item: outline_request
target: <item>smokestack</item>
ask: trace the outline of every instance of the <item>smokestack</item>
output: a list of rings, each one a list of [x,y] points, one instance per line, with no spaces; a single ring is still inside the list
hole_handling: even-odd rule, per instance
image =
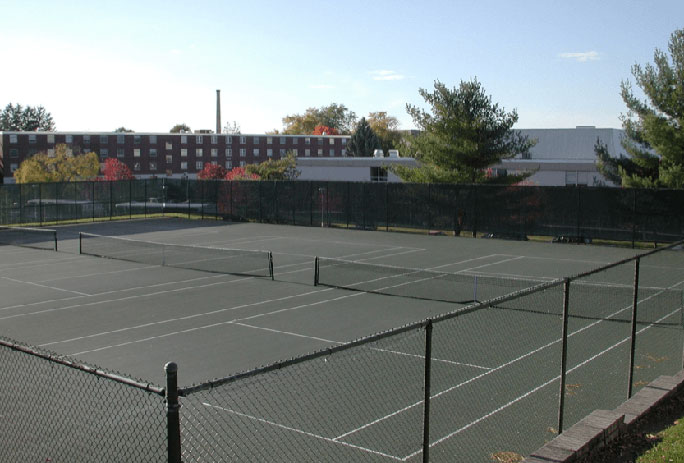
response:
[[[221,117],[220,106],[220,91],[218,88],[216,91],[217,96],[215,97],[217,98],[216,103],[216,133],[219,134],[221,133]]]

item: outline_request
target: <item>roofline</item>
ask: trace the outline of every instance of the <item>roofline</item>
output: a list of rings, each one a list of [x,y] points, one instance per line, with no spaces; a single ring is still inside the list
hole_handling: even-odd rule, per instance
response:
[[[57,135],[126,135],[130,136],[137,135],[155,135],[159,136],[163,135],[180,136],[244,136],[273,137],[298,137],[321,138],[348,138],[352,135],[324,135],[302,134],[293,135],[291,134],[272,134],[256,133],[252,134],[246,133],[235,134],[197,133],[192,132],[184,133],[154,132],[108,132],[86,131],[0,131],[0,135],[9,134],[31,134],[46,135],[50,134]]]

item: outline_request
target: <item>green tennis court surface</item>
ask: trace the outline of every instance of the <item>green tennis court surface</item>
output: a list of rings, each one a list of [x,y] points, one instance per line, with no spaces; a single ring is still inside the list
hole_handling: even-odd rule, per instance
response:
[[[188,386],[329,347],[455,310],[472,302],[588,270],[634,255],[637,251],[605,247],[505,241],[269,225],[158,220],[57,227],[60,253],[9,246],[0,247],[0,334],[160,385],[164,383],[163,364],[177,361],[181,386]],[[188,396],[181,401],[189,428],[184,439],[184,461],[266,460],[277,452],[282,461],[314,459],[345,461],[421,461],[425,331],[420,327],[348,350]],[[556,286],[517,301],[470,312],[433,326],[430,443],[432,461],[491,461],[491,454],[508,451],[526,454],[553,436],[557,422],[561,345],[562,286]],[[625,399],[629,348],[632,269],[619,267],[579,282],[571,294],[565,427],[597,408],[611,408]],[[682,366],[681,287],[684,282],[684,265],[678,250],[642,263],[642,284],[635,383]],[[79,232],[131,239],[126,261],[78,254]],[[164,265],[191,248],[189,259],[214,265],[222,248],[233,250],[224,273],[214,267],[199,272],[184,265]],[[274,280],[240,270],[269,268],[251,263],[252,256],[273,253]],[[170,244],[161,261],[146,258],[149,248],[135,245],[142,242]],[[215,441],[216,460],[206,459],[198,441]],[[314,286],[315,256],[336,259],[319,262],[320,286]],[[453,294],[445,294],[456,285],[464,286]]]

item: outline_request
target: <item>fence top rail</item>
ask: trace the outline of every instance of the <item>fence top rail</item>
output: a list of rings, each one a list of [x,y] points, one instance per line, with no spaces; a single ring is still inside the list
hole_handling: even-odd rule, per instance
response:
[[[161,396],[165,396],[165,388],[160,387],[153,384],[126,377],[120,374],[108,372],[100,368],[73,360],[56,354],[42,351],[28,346],[22,345],[8,339],[0,338],[0,345],[35,357],[41,358],[50,362],[89,374],[90,374],[128,386],[154,393]]]
[[[669,250],[684,245],[684,240],[680,240],[664,247],[658,248],[642,253],[608,264],[596,268],[573,276],[569,277],[571,281],[593,275],[618,266],[658,253]]]
[[[222,378],[215,379],[200,384],[178,389],[179,396],[186,396],[206,390],[221,386],[251,377],[277,370],[290,366],[330,355],[363,345],[378,341],[385,338],[425,327],[428,320],[423,320],[385,331],[346,343],[288,359]]]

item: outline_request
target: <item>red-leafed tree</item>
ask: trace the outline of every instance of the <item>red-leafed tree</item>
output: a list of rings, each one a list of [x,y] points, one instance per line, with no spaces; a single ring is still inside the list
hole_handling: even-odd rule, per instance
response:
[[[333,128],[323,125],[318,125],[314,128],[313,135],[324,135],[322,134],[331,135],[338,135],[339,133],[337,129]]]
[[[131,171],[128,166],[121,162],[117,159],[113,158],[108,158],[105,162],[104,168],[102,169],[103,179],[107,181],[111,181],[128,180],[135,179]]]
[[[207,163],[202,170],[198,174],[198,179],[205,180],[215,180],[224,179],[228,172],[225,168],[217,164],[211,163]]]
[[[226,174],[225,179],[228,180],[258,180],[261,178],[257,174],[253,174],[247,173],[245,167],[235,167],[230,171]]]

